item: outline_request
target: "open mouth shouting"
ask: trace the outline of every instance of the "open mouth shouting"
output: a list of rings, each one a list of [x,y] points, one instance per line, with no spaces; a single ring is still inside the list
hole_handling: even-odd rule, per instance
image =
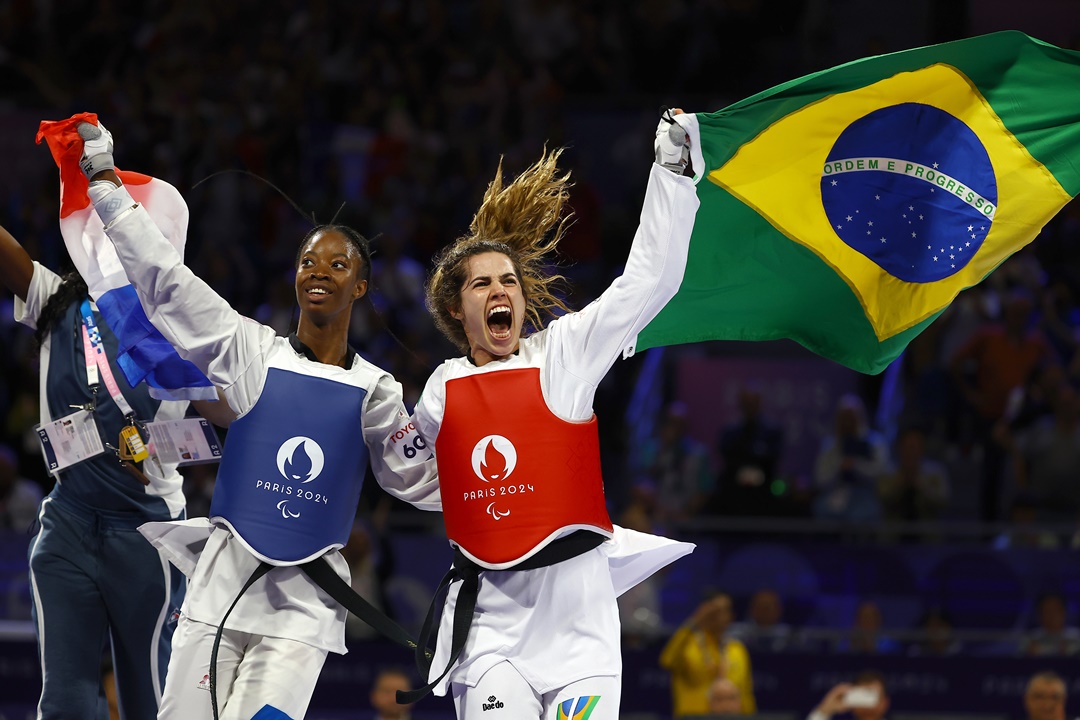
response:
[[[511,338],[513,316],[511,307],[506,304],[499,304],[489,309],[487,315],[487,324],[489,331],[494,339],[500,341],[504,341]]]

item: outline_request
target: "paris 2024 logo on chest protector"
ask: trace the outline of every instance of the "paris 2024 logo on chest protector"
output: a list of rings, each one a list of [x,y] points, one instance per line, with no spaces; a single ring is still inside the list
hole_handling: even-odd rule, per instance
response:
[[[294,486],[290,483],[308,484],[318,478],[324,467],[325,457],[321,446],[309,437],[297,436],[287,440],[279,447],[276,457],[276,466],[279,473],[287,482],[280,490],[296,499],[327,503],[328,499],[325,495]],[[284,518],[299,518],[302,510],[295,506],[299,504],[291,498],[280,500],[277,506]]]
[[[474,475],[488,485],[498,483],[497,487],[486,487],[466,493],[466,501],[484,498],[502,498],[534,491],[533,485],[527,483],[515,484],[506,483],[517,466],[518,458],[517,450],[510,440],[500,435],[489,435],[477,442],[471,453],[471,464]],[[506,502],[495,499],[487,505],[486,512],[496,521],[511,514],[511,510],[506,507]]]

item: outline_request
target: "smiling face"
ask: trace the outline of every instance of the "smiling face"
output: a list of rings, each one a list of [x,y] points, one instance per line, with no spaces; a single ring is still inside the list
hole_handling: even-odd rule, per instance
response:
[[[323,321],[348,311],[354,301],[366,293],[367,281],[361,278],[361,270],[364,262],[358,250],[345,236],[335,230],[326,229],[315,233],[300,250],[295,283],[297,300],[302,314],[318,324]]]
[[[477,365],[483,365],[490,361],[508,356],[518,348],[526,305],[520,279],[509,257],[499,252],[485,252],[470,257],[467,262],[464,283],[459,294],[460,306],[451,310],[452,316],[462,323],[469,343],[471,356]]]

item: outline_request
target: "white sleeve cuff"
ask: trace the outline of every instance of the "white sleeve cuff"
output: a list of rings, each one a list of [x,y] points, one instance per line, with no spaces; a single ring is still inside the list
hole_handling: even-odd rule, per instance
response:
[[[88,193],[98,215],[106,229],[137,205],[125,186],[115,186],[111,181],[96,181],[89,184]]]

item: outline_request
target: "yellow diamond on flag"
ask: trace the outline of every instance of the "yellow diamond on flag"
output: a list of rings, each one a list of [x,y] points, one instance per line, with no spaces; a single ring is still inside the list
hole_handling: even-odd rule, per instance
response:
[[[978,283],[1009,255],[1035,238],[1042,226],[1071,198],[1053,175],[1015,138],[971,81],[955,67],[942,63],[898,74],[857,89],[827,96],[781,118],[744,145],[724,165],[709,174],[709,179],[754,209],[786,237],[809,248],[845,280],[858,299],[880,342],[904,331],[944,309],[960,291]]]

